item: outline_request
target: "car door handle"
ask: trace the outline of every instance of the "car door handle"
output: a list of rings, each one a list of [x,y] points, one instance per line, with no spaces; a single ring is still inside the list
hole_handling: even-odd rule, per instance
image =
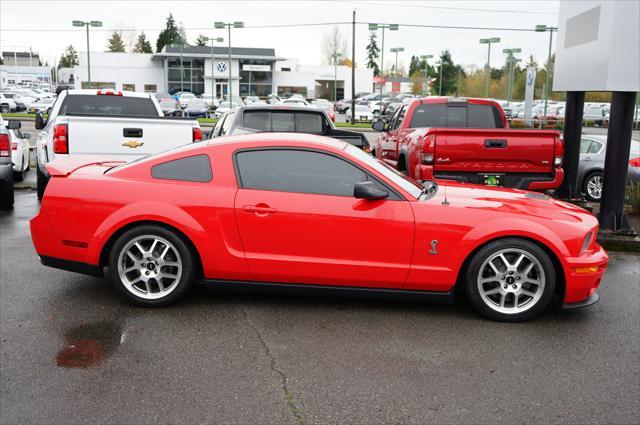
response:
[[[592,161],[592,158],[588,157],[586,157],[582,160],[586,162]]]
[[[262,204],[262,205],[258,204],[260,205],[246,205],[242,207],[243,210],[247,212],[253,212],[257,214],[264,214],[275,213],[277,210],[274,208],[272,208],[267,205]]]

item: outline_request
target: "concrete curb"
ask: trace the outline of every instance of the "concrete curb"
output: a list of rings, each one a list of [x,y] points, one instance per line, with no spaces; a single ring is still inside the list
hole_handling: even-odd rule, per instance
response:
[[[631,237],[608,233],[600,232],[597,237],[597,242],[607,250],[612,251],[636,252],[640,253],[640,237]]]

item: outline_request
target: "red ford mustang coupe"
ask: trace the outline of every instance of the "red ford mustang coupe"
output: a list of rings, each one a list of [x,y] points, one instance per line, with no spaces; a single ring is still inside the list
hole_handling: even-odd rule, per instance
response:
[[[51,177],[38,215],[30,221],[33,243],[43,265],[99,276],[105,267],[116,289],[132,301],[143,306],[165,306],[177,300],[198,279],[217,289],[271,291],[451,301],[456,288],[464,290],[475,308],[489,318],[508,321],[523,321],[539,313],[556,294],[568,308],[589,305],[599,300],[596,291],[607,266],[608,256],[595,240],[598,221],[584,210],[537,193],[454,183],[417,185],[357,148],[336,140],[310,135],[273,133],[241,136],[194,144],[125,164],[88,157],[54,161],[47,166]]]

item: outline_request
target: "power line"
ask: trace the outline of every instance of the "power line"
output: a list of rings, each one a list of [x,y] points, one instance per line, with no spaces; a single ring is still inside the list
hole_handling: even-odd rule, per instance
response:
[[[362,1],[354,0],[349,3],[355,4],[365,4],[373,6],[377,6],[396,9],[400,7],[425,9],[440,10],[463,11],[477,12],[498,13],[530,14],[544,14],[557,15],[558,11],[541,11],[519,10],[496,9],[469,8],[446,6],[436,6],[416,4],[406,4],[395,2],[382,2]],[[340,2],[343,0],[322,0],[320,1],[335,2]]]

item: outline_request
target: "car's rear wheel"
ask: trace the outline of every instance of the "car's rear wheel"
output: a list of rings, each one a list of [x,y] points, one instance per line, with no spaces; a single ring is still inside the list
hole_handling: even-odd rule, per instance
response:
[[[148,307],[159,307],[171,304],[178,300],[193,283],[195,273],[193,256],[190,249],[180,236],[169,230],[158,226],[148,225],[134,228],[126,232],[118,238],[114,244],[109,257],[110,277],[113,284],[118,291],[135,304]]]
[[[589,174],[585,179],[583,185],[583,191],[586,197],[590,201],[594,202],[598,202],[602,199],[603,182],[603,173],[599,171]]]
[[[6,113],[10,112],[10,106],[8,105],[0,105],[0,113]]]
[[[42,200],[48,181],[47,177],[43,174],[38,166],[36,166],[37,172],[36,184],[37,198],[40,200]]]
[[[542,311],[548,304],[554,294],[556,277],[554,266],[548,254],[536,244],[522,239],[510,238],[492,242],[480,249],[474,256],[469,265],[466,275],[466,286],[467,294],[473,306],[483,315],[494,320],[516,322],[530,319]]]

